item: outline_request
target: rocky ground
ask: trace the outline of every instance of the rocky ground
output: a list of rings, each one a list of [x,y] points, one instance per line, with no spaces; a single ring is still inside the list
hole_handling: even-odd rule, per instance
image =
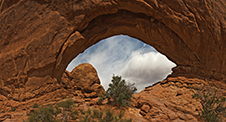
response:
[[[196,78],[176,77],[168,77],[167,79],[152,86],[147,87],[142,91],[133,95],[132,101],[132,105],[123,109],[126,111],[125,117],[132,118],[134,122],[143,122],[147,121],[156,122],[191,122],[202,121],[198,114],[201,112],[202,107],[199,101],[192,98],[192,95],[197,92],[198,89],[204,85],[210,85],[217,88],[221,92],[223,96],[226,96],[226,84],[212,80],[200,79]],[[107,108],[109,108],[117,113],[120,109],[114,106],[110,105],[105,101],[100,106],[98,103],[98,96],[105,92],[102,86],[101,86],[95,69],[89,64],[82,64],[77,67],[70,73],[69,72],[65,72],[62,78],[62,82],[60,84],[56,83],[46,82],[40,86],[36,86],[33,91],[29,92],[35,97],[22,101],[16,101],[12,99],[8,99],[2,95],[0,97],[0,121],[7,122],[21,122],[27,119],[28,114],[38,108],[31,108],[36,103],[40,105],[56,104],[70,96],[76,104],[78,109],[83,109],[85,112],[89,108],[96,108],[100,110],[104,110]],[[17,109],[14,111],[10,111],[13,106]],[[226,121],[225,117],[223,121]]]

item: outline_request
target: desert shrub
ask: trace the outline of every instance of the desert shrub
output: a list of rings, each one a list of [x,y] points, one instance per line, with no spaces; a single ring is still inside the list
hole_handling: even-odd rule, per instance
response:
[[[77,109],[73,110],[70,114],[70,115],[72,118],[73,119],[77,119],[79,114],[78,110]]]
[[[43,106],[38,108],[38,109],[33,112],[30,113],[26,122],[66,122],[67,115],[68,116],[70,116],[73,120],[79,119],[79,122],[132,122],[132,119],[127,119],[123,118],[124,114],[124,111],[121,110],[119,114],[115,115],[114,116],[113,112],[109,109],[104,112],[97,109],[92,109],[94,110],[89,109],[86,111],[85,112],[82,108],[79,113],[78,109],[74,109],[73,111],[66,111],[62,112],[62,119],[58,119],[57,116],[61,111],[58,106],[53,107],[53,105],[49,105],[44,107]],[[63,102],[65,102],[64,100]],[[61,104],[62,106],[62,103]],[[64,113],[65,112],[67,113]]]
[[[62,112],[63,120],[64,121],[66,121],[66,119],[69,114],[68,113],[71,109],[74,104],[73,100],[70,98],[66,99],[66,100],[59,103],[58,106],[63,108],[63,114]]]
[[[194,89],[194,86],[190,84],[188,87],[188,88],[193,89]]]
[[[50,106],[42,107],[41,107],[32,113],[30,113],[28,118],[28,122],[59,122],[59,120],[55,118],[54,119],[54,115],[53,117],[55,111],[52,105],[48,105]]]
[[[84,115],[85,113],[86,112],[82,109],[80,109],[80,113]]]
[[[57,117],[57,115],[61,113],[61,109],[57,106],[55,106],[55,110],[53,114],[54,114],[55,117]]]
[[[38,108],[38,104],[36,103],[35,102],[32,108]]]
[[[219,95],[217,89],[213,89],[212,87],[208,86],[203,86],[197,93],[193,95],[193,98],[199,99],[201,103],[202,107],[202,111],[201,116],[205,121],[210,122],[221,122],[222,120],[221,116],[225,114],[226,112],[226,107],[224,107],[224,106],[226,99],[225,97]]]
[[[125,112],[121,110],[120,109],[120,113],[118,115],[119,119],[122,119],[123,115],[124,117]]]
[[[58,106],[63,108],[67,111],[71,109],[74,104],[73,100],[70,98],[66,99],[66,100],[59,103]]]
[[[100,99],[98,100],[98,104],[102,104],[100,103],[107,98],[107,94],[105,93],[101,95],[99,95]]]
[[[12,107],[10,111],[16,111],[16,108],[14,107]]]
[[[91,119],[89,115],[85,115],[85,117],[84,118],[79,120],[79,122],[94,122],[92,121],[91,120]]]
[[[5,113],[5,111],[1,111],[1,113]]]
[[[113,114],[114,113],[110,111],[110,109],[109,109],[107,110],[106,111],[105,115],[101,120],[100,118],[100,122],[113,122],[113,121],[115,118]]]
[[[84,114],[83,118],[80,118],[79,122],[132,122],[132,121],[131,117],[130,119],[123,118],[124,114],[124,111],[119,111],[121,112],[117,115],[113,115],[115,114],[109,109],[107,109],[103,114],[103,112],[96,109],[91,110],[89,109],[86,113],[85,111],[85,116]]]
[[[106,96],[113,99],[113,103],[118,104],[116,105],[126,106],[128,105],[128,101],[130,100],[132,96],[137,90],[137,89],[134,85],[136,84],[131,84],[129,83],[127,84],[124,79],[123,80],[121,76],[115,76],[113,75],[111,82],[113,82],[109,84],[109,87],[106,92]]]
[[[96,109],[93,110],[92,118],[102,118],[103,114],[103,112]]]

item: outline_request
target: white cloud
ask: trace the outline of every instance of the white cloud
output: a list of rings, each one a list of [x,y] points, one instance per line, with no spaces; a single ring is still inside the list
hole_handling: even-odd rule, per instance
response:
[[[143,89],[146,87],[164,79],[172,72],[171,69],[172,67],[176,66],[173,62],[169,61],[165,56],[157,52],[151,52],[143,53],[142,49],[137,51],[136,51],[131,55],[131,59],[129,60],[127,64],[122,71],[122,77],[126,79],[126,81],[128,81],[132,83],[136,83],[139,90]]]
[[[150,85],[156,82],[165,78],[171,72],[171,68],[175,66],[175,64],[171,62],[163,55],[157,52],[154,48],[139,41],[133,38],[127,36],[119,35],[120,36],[115,36],[106,39],[89,48],[83,53],[78,56],[68,65],[67,70],[69,71],[73,70],[73,68],[82,63],[89,63],[93,65],[96,69],[102,85],[107,89],[113,75],[113,74],[118,75],[123,75],[121,76],[127,80],[125,81],[130,81],[131,83],[135,82],[139,90],[141,90]]]

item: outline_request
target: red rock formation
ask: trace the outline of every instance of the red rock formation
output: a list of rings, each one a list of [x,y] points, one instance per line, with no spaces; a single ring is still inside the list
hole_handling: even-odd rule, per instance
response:
[[[68,97],[74,97],[79,99],[86,98],[97,98],[99,94],[100,95],[104,93],[105,93],[104,88],[100,85],[100,81],[97,75],[97,73],[95,69],[89,64],[82,64],[78,66],[71,72],[72,73],[66,71],[63,76],[62,79],[62,83],[58,85],[57,81],[49,77],[46,77],[46,80],[40,80],[36,77],[32,80],[30,80],[35,82],[27,82],[25,86],[25,89],[20,89],[20,91],[15,92],[18,94],[12,94],[11,99],[7,99],[4,95],[0,94],[0,113],[1,111],[5,111],[7,112],[11,110],[11,106],[17,108],[17,110],[24,110],[31,107],[36,103],[40,105],[45,104],[51,102],[56,102],[62,99],[64,99]]]
[[[177,64],[172,75],[174,77],[183,76],[200,79],[191,81],[199,83],[199,80],[208,79],[205,81],[215,81],[214,85],[224,86],[226,79],[226,18],[226,4],[225,0],[207,0],[203,1],[191,0],[176,0],[172,1],[166,0],[98,0],[81,0],[77,1],[63,0],[2,0],[0,6],[0,94],[0,109],[8,110],[13,106],[19,109],[24,109],[40,99],[40,104],[45,103],[44,100],[53,101],[72,95],[77,95],[80,97],[94,97],[103,90],[95,90],[99,87],[97,79],[93,83],[77,83],[78,80],[65,70],[70,61],[90,46],[105,38],[119,34],[125,34],[138,39],[153,46],[160,52],[166,55],[169,59]],[[172,114],[164,114],[170,111],[173,111],[175,106],[186,101],[181,98],[177,101],[173,101],[167,97],[170,94],[163,94],[166,92],[171,93],[170,87],[164,87],[163,83],[138,94],[142,95],[150,96],[150,93],[157,94],[156,90],[161,88],[163,92],[162,98],[154,97],[155,99],[136,97],[136,101],[144,100],[149,102],[137,106],[143,111],[140,113],[150,120],[152,115],[157,119],[162,120],[175,120],[179,119],[190,120],[197,120],[194,115],[190,113],[195,111],[189,109],[185,111],[186,115],[180,112],[175,112]],[[178,91],[179,97],[184,96],[179,94],[188,94],[183,91]],[[167,109],[158,109],[164,106],[168,106]],[[77,69],[73,73],[78,76]],[[161,113],[157,118],[156,113]],[[83,87],[76,86],[81,84]],[[90,79],[90,75],[86,78]],[[155,102],[158,100],[163,102]],[[175,108],[182,110],[181,108]]]
[[[4,0],[1,8],[0,19],[0,88],[2,94],[9,99],[22,100],[19,96],[23,94],[23,90],[30,82],[42,82],[50,79],[54,82],[59,83],[67,65],[75,57],[81,52],[102,39],[119,34],[125,34],[138,39],[153,46],[159,51],[164,54],[171,60],[177,64],[178,68],[175,68],[174,74],[182,76],[203,77],[214,78],[225,82],[226,68],[226,52],[226,19],[226,4],[224,0],[208,0],[204,1],[188,0],[177,0],[170,2],[166,0],[115,0],[99,1],[85,0],[77,1],[45,0]],[[13,97],[12,94],[19,94]],[[31,95],[27,99],[34,97]],[[184,72],[175,72],[179,70]]]
[[[204,85],[208,86],[209,85],[218,88],[221,94],[226,97],[226,84],[218,81],[213,80],[209,81],[196,78],[174,77],[170,77],[165,80],[153,86],[148,87],[139,93],[133,95],[132,102],[133,107],[124,108],[126,118],[132,118],[134,122],[178,122],[176,121],[185,122],[192,122],[203,121],[198,114],[202,112],[201,111],[202,107],[199,101],[193,98],[192,99],[192,95],[197,92],[198,89]],[[40,105],[54,104],[59,102],[67,96],[71,96],[73,101],[77,104],[78,108],[75,109],[82,109],[87,112],[88,108],[92,109],[95,108],[102,110],[110,109],[115,112],[120,111],[120,108],[110,105],[106,104],[107,102],[103,103],[102,105],[98,105],[99,98],[85,98],[82,92],[84,90],[71,90],[77,88],[72,84],[76,82],[64,82],[65,89],[53,92],[46,94],[41,97],[32,99],[28,102],[18,103],[19,102],[7,101],[7,102],[12,104],[7,104],[8,106],[12,105],[25,106],[23,111],[20,106],[18,111],[12,112],[0,113],[0,120],[16,122],[22,122],[22,119],[26,119],[29,112],[33,110],[31,107],[36,101]],[[85,78],[86,80],[92,77],[92,79],[96,79],[92,73],[93,69],[87,64],[79,66],[70,73],[71,76],[62,78],[63,79],[72,79],[71,81],[76,80],[71,77],[75,77],[77,73],[77,78],[83,79],[83,75],[79,76],[78,75],[83,74],[83,73],[79,71],[84,71],[84,69],[91,70],[86,74],[89,74],[89,77]],[[82,86],[86,86],[87,84],[82,84]],[[226,121],[226,118],[223,118],[223,121]],[[75,94],[71,91],[77,92]],[[75,88],[69,88],[70,86]],[[76,95],[78,93],[79,91],[79,95]]]
[[[203,80],[196,78],[174,77],[176,78],[170,77],[165,80],[151,87],[149,87],[145,89],[139,93],[133,95],[134,106],[138,108],[140,108],[140,114],[144,116],[144,118],[152,122],[178,122],[176,121],[185,122],[191,122],[204,121],[200,118],[199,113],[201,113],[202,107],[201,102],[193,98],[191,96],[198,92],[196,91],[205,85],[207,86],[210,85],[217,88],[222,95],[226,97],[226,84],[218,81],[213,80],[209,81],[207,80]],[[226,121],[226,118],[223,118],[223,121]]]

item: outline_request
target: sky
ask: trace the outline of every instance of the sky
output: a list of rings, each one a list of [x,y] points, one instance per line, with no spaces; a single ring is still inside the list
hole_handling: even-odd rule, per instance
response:
[[[172,73],[172,68],[176,66],[176,64],[167,59],[167,57],[163,55],[151,46],[140,41],[134,38],[124,35],[117,35],[103,40],[85,50],[83,53],[79,54],[76,58],[71,61],[66,70],[71,71],[77,66],[82,63],[89,63],[96,69],[102,85],[107,91],[108,85],[111,81],[113,74],[116,75],[122,76],[122,78],[126,80],[126,82],[134,83],[138,90],[138,92],[142,90],[146,87],[151,85],[164,79],[170,74]]]

